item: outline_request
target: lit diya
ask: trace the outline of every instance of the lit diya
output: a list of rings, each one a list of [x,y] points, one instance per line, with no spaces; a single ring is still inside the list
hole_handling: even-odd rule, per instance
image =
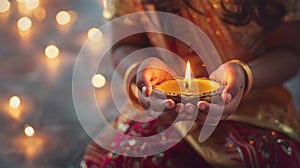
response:
[[[211,102],[212,98],[213,99],[218,101],[221,100],[221,94],[225,86],[223,83],[205,78],[192,78],[191,76],[191,72],[190,63],[188,62],[187,64],[185,76],[184,78],[177,78],[169,80],[167,80],[157,85],[153,86],[153,94],[157,95],[158,97],[172,99],[176,103],[191,103],[196,104],[199,100],[204,101]]]

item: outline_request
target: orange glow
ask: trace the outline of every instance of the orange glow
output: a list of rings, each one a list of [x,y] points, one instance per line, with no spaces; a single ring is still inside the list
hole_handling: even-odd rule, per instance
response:
[[[41,20],[40,21],[45,19],[47,14],[46,10],[42,7],[37,8],[34,12],[34,15],[37,20]]]
[[[29,137],[22,135],[20,135],[14,139],[14,143],[15,147],[13,148],[19,149],[19,151],[23,153],[26,157],[28,159],[32,159],[42,153],[45,148],[46,143],[46,139],[44,136],[40,135]]]

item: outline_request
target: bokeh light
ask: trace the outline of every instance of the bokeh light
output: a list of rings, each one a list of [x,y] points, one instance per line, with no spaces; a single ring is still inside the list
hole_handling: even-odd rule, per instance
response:
[[[45,19],[47,14],[46,10],[42,7],[37,8],[34,12],[34,15],[37,20],[41,21]]]
[[[104,76],[100,74],[96,74],[92,77],[91,81],[92,85],[96,88],[100,88],[104,86],[106,82],[106,80]]]
[[[102,32],[97,28],[91,28],[90,30],[89,28],[88,35],[89,40],[91,40],[93,42],[97,42],[101,41],[101,40],[103,36]]]
[[[51,44],[47,46],[44,51],[45,56],[50,59],[56,59],[54,58],[58,57],[59,53],[59,51],[58,47],[52,44]]]
[[[33,127],[29,125],[26,125],[24,129],[24,132],[26,136],[31,137],[35,134],[35,131]]]
[[[27,17],[23,17],[19,19],[17,23],[17,25],[18,29],[22,31],[26,31],[30,29],[32,25],[32,21]]]
[[[9,10],[11,5],[9,1],[7,0],[0,0],[0,13],[4,13],[8,11]]]
[[[57,13],[56,18],[57,23],[61,25],[65,25],[69,23],[70,23],[71,19],[71,15],[66,11],[61,11]]]
[[[20,106],[21,102],[20,98],[17,96],[12,96],[9,101],[9,106],[13,108],[18,108]]]
[[[25,0],[25,4],[26,8],[30,9],[31,10],[36,9],[39,5],[39,0]]]

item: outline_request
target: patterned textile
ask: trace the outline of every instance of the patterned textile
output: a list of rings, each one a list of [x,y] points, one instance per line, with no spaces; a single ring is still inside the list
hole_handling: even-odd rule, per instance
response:
[[[157,155],[137,158],[118,155],[112,151],[121,146],[131,146],[129,139],[123,139],[117,134],[112,137],[111,146],[111,152],[104,150],[93,141],[88,147],[82,163],[82,167],[125,168],[142,167],[175,167],[263,167],[300,167],[300,117],[296,112],[291,102],[291,96],[281,85],[276,87],[254,91],[244,98],[236,112],[231,115],[228,120],[220,122],[213,134],[204,143],[199,143],[197,140],[201,126],[197,126],[181,141],[170,149]],[[173,7],[176,14],[193,22],[206,33],[215,46],[223,62],[233,59],[239,59],[247,62],[264,53],[265,49],[265,30],[252,20],[246,25],[237,27],[232,25],[226,24],[220,19],[222,15],[221,0],[189,0],[190,5],[203,13],[202,16],[189,6],[185,5],[181,0],[174,0],[171,2],[177,2]],[[153,46],[158,47],[165,48],[174,52],[180,56],[185,60],[192,60],[192,67],[196,67],[203,64],[202,62],[188,46],[180,41],[162,34],[148,33],[148,37]],[[155,6],[151,5],[142,5],[140,0],[112,0],[107,2],[104,17],[108,20],[121,16],[135,12],[150,10],[156,10]],[[121,132],[127,135],[144,136],[154,135],[167,127],[161,124],[156,120],[143,123],[126,120],[120,116],[114,123],[115,128],[126,124],[126,129]],[[294,22],[300,20],[300,1],[296,0],[282,0],[288,12],[282,22]],[[123,113],[144,113],[129,106],[124,109]],[[232,0],[224,0],[227,9],[236,9]],[[205,74],[205,67],[194,72],[198,76]],[[132,28],[137,25],[125,21],[121,24]],[[142,25],[146,27],[152,24],[143,22]],[[149,151],[151,145],[147,143],[145,150],[149,147]],[[188,30],[183,31],[185,34]]]

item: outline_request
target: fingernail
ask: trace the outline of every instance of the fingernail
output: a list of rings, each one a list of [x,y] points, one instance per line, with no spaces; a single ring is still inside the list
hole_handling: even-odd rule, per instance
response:
[[[193,113],[194,112],[194,108],[189,106],[188,107],[187,105],[186,110],[188,113]]]
[[[180,106],[176,105],[175,110],[175,112],[179,113],[180,110]]]
[[[142,89],[142,93],[145,97],[146,95],[147,87],[145,86],[143,86]]]
[[[171,108],[172,106],[171,102],[167,101],[165,105],[165,108]]]
[[[226,103],[228,103],[232,101],[232,95],[229,93],[227,93],[226,96]]]
[[[201,108],[199,109],[203,111],[206,110],[206,106],[203,104],[201,104],[199,108]]]

